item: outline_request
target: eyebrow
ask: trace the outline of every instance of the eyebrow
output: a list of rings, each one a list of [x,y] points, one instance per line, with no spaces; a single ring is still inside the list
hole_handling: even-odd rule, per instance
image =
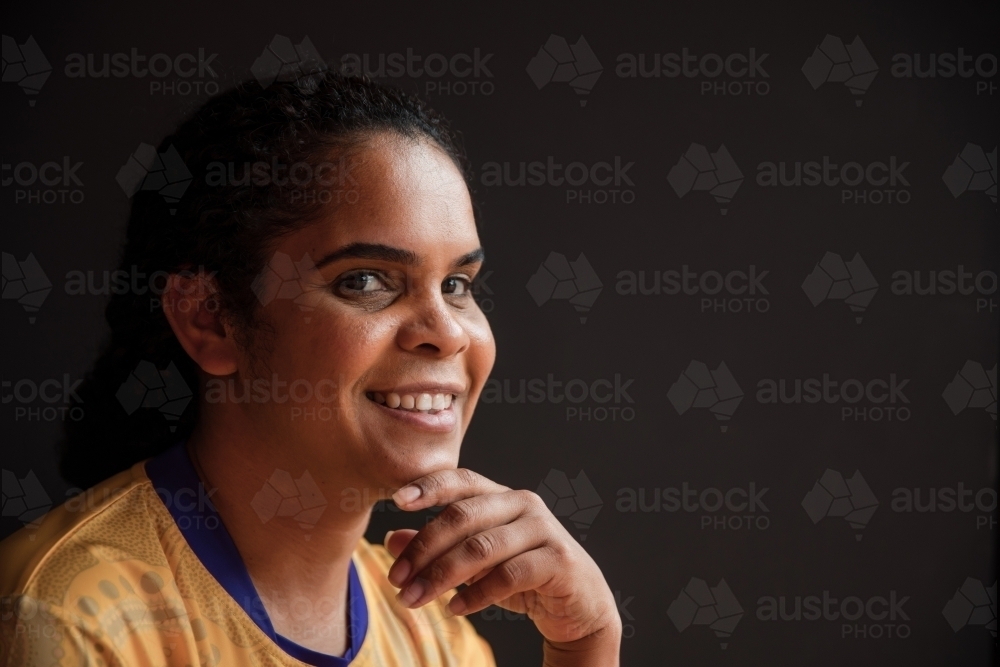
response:
[[[325,255],[316,265],[318,269],[345,258],[351,258],[379,260],[411,266],[419,264],[418,256],[411,251],[381,244],[359,243],[352,243]],[[460,257],[452,263],[452,268],[458,268],[485,261],[485,255],[481,247]]]
[[[453,268],[459,268],[478,263],[484,262],[485,258],[484,250],[481,247],[457,259],[453,264]]]

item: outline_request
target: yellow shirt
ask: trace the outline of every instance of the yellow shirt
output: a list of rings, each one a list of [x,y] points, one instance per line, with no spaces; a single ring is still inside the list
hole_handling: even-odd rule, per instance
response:
[[[141,462],[50,512],[37,527],[27,527],[0,543],[0,664],[11,666],[211,666],[302,666],[307,664],[289,655],[265,633],[198,559],[148,477]],[[447,617],[444,612],[447,595],[415,611],[400,607],[386,575],[393,558],[384,548],[361,540],[352,557],[367,607],[368,628],[351,663],[352,667],[381,667],[393,665],[495,667],[490,647],[464,617]]]

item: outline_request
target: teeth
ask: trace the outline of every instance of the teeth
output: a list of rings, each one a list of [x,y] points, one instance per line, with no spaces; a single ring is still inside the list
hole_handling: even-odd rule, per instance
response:
[[[400,394],[393,392],[385,394],[374,392],[367,395],[376,403],[383,404],[390,408],[427,412],[434,412],[450,408],[455,397],[451,394],[432,394],[428,393],[412,394]]]

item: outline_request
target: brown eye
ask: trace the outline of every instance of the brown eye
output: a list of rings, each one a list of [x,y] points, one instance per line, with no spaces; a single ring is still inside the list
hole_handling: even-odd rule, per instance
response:
[[[348,295],[369,294],[381,291],[385,291],[387,287],[385,282],[379,274],[369,271],[355,271],[344,276],[337,284],[337,289],[341,294]]]
[[[445,279],[442,285],[442,291],[444,294],[461,295],[465,295],[469,293],[471,285],[470,281],[463,277],[457,276],[453,276]]]

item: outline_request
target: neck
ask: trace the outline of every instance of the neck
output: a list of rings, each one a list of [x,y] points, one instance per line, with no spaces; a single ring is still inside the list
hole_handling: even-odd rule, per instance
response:
[[[339,502],[345,489],[356,488],[345,480],[328,479],[326,474],[311,475],[304,465],[281,455],[283,448],[261,440],[257,434],[245,433],[228,425],[215,428],[200,426],[220,421],[203,419],[188,441],[189,454],[206,488],[215,490],[212,500],[238,550],[277,633],[310,649],[339,656],[346,649],[347,589],[351,555],[368,526],[372,505],[345,507]],[[314,637],[316,627],[329,628],[326,637]],[[308,619],[302,616],[300,609],[314,610]]]

